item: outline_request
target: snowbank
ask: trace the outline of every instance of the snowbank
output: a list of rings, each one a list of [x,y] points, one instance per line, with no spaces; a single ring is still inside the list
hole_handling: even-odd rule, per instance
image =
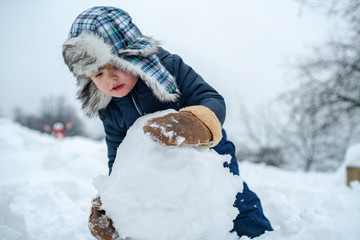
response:
[[[93,177],[99,174],[107,172],[106,159],[106,148],[105,144],[82,138],[67,138],[63,140],[55,139],[51,136],[33,131],[14,123],[7,119],[0,119],[0,206],[0,240],[49,239],[61,240],[68,239],[92,239],[87,226],[87,220],[90,209],[91,199],[97,192],[91,184]]]
[[[345,158],[345,165],[348,166],[356,167],[360,167],[360,143],[352,145],[348,150],[347,150]]]
[[[15,124],[9,120],[0,118],[0,240],[46,240],[50,239],[83,240],[93,240],[87,228],[87,222],[91,201],[97,191],[92,184],[93,178],[101,174],[107,174],[106,145],[102,142],[98,142],[82,138],[67,138],[62,141],[54,139],[50,136],[37,133]],[[262,202],[265,213],[275,230],[254,239],[259,240],[317,240],[321,239],[332,240],[360,240],[360,189],[359,182],[353,182],[350,188],[346,186],[346,182],[342,174],[334,173],[314,173],[292,172],[262,165],[247,163],[240,163],[240,172],[242,177],[259,196]],[[143,151],[140,144],[132,147],[137,151]],[[189,222],[188,227],[197,223]],[[249,239],[242,236],[241,240]]]
[[[309,239],[316,240],[320,239],[347,240],[360,240],[360,182],[353,182],[351,188],[346,186],[346,182],[342,174],[334,173],[310,173],[285,171],[280,169],[263,165],[258,165],[244,162],[239,165],[241,174],[243,178],[258,195],[261,200],[265,214],[270,220],[275,231],[267,233],[255,239],[258,240],[300,240]],[[242,236],[241,240],[249,239]]]
[[[122,238],[129,237],[136,239],[161,240],[175,239],[179,240],[196,239],[218,240],[229,239],[229,232],[233,227],[233,220],[238,214],[237,208],[233,207],[236,194],[241,191],[243,186],[241,178],[233,175],[223,167],[223,163],[232,159],[229,155],[223,156],[208,148],[202,147],[170,147],[160,145],[144,134],[142,129],[147,119],[154,117],[161,116],[174,111],[164,111],[139,118],[129,130],[126,137],[119,148],[111,176],[101,176],[96,179],[95,184],[101,196],[103,207],[112,219]]]

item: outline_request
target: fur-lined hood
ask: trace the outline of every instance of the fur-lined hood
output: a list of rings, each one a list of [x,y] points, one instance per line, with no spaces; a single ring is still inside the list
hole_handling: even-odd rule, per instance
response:
[[[77,95],[82,103],[82,108],[87,116],[92,117],[97,115],[99,110],[104,109],[109,103],[112,97],[102,93],[90,79],[92,73],[109,64],[137,76],[145,82],[152,90],[155,96],[161,101],[176,101],[178,97],[178,93],[176,83],[174,79],[170,74],[161,64],[156,55],[158,48],[158,43],[150,37],[143,36],[137,27],[133,24],[129,15],[123,10],[111,7],[94,7],[80,14],[73,24],[69,35],[69,39],[63,44],[63,57],[70,70],[77,79],[78,91]]]

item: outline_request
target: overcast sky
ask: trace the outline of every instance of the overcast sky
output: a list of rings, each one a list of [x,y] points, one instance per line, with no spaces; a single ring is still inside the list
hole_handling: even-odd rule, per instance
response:
[[[240,98],[248,104],[255,105],[272,98],[285,88],[289,66],[285,60],[301,54],[312,46],[324,42],[333,23],[320,14],[307,8],[303,8],[293,0],[274,0],[270,1],[258,0],[245,1],[241,0],[183,0],[179,1],[163,0],[114,1],[94,0],[63,0],[59,1],[37,0],[18,0],[14,1],[0,1],[0,24],[2,32],[0,40],[0,64],[1,68],[0,107],[0,114],[10,116],[15,105],[19,106],[28,112],[36,111],[39,107],[40,99],[53,95],[63,95],[78,108],[80,104],[75,100],[76,82],[64,63],[61,54],[61,47],[66,38],[71,25],[76,16],[84,10],[96,5],[116,6],[125,10],[132,16],[134,22],[145,35],[149,35],[162,42],[163,47],[179,55],[231,102],[234,98]]]

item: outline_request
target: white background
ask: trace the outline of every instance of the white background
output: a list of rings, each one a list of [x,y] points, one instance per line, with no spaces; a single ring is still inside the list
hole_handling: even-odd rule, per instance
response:
[[[78,110],[81,106],[75,98],[76,82],[64,63],[61,54],[61,49],[73,21],[80,12],[95,5],[109,5],[119,7],[127,11],[132,17],[134,22],[143,33],[161,41],[164,47],[170,51],[178,54],[224,96],[229,107],[241,101],[251,108],[270,100],[286,89],[287,85],[293,80],[288,74],[290,70],[289,61],[306,52],[314,45],[318,45],[326,40],[335,23],[319,13],[304,7],[292,0],[254,1],[225,0],[221,1],[207,0],[197,0],[169,1],[165,0],[141,1],[68,0],[58,1],[32,0],[34,1],[19,0],[15,1],[0,1],[0,26],[2,30],[0,41],[0,67],[1,71],[0,106],[0,114],[11,117],[14,106],[19,106],[26,112],[38,111],[41,98],[53,95],[64,95]]]

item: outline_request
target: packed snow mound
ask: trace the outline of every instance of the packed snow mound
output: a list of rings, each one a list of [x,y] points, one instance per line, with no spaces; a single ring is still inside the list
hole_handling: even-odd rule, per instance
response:
[[[346,153],[345,160],[345,165],[348,166],[356,167],[360,167],[360,143],[356,143],[358,144],[355,144],[350,147],[349,148]]]
[[[237,208],[233,207],[237,193],[242,190],[242,182],[241,178],[230,173],[228,169],[223,167],[223,163],[231,160],[230,156],[219,155],[213,150],[203,147],[174,147],[164,146],[152,140],[150,136],[143,133],[143,126],[149,118],[161,116],[174,111],[167,110],[139,118],[128,131],[127,136],[118,149],[117,156],[111,176],[100,176],[95,179],[94,184],[97,188],[103,204],[103,208],[112,219],[121,237],[130,237],[135,239],[158,240],[176,239],[181,240],[197,240],[202,239],[213,240],[230,239],[229,231],[233,228],[233,221],[238,213]]]

